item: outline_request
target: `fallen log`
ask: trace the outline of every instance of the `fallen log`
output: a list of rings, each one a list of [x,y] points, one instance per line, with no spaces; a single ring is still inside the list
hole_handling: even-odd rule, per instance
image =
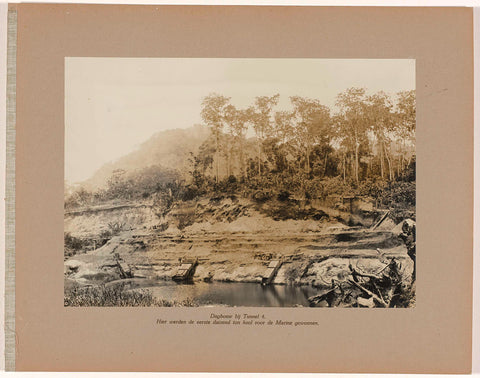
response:
[[[352,276],[354,276],[354,280],[356,275],[357,276],[373,279],[380,280],[384,279],[383,278],[383,277],[372,274],[364,273],[356,269],[350,264],[349,266]]]
[[[373,300],[377,302],[382,307],[388,307],[387,303],[382,299],[379,297],[374,293],[362,286],[356,282],[352,280],[348,280],[348,282],[349,282],[359,289],[373,298]]]
[[[335,286],[334,288],[330,289],[329,290],[317,295],[308,298],[309,304],[313,305],[317,304],[325,300],[328,304],[330,308],[332,306],[331,305],[336,295],[335,290],[336,290]]]
[[[380,226],[390,213],[390,211],[386,211],[384,215],[381,218],[371,229],[371,230],[375,230],[378,226]]]

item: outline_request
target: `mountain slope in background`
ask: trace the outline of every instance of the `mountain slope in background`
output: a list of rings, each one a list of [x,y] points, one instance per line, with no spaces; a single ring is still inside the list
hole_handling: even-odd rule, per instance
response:
[[[178,171],[184,173],[191,152],[196,153],[200,145],[208,138],[210,131],[208,127],[200,125],[196,125],[190,128],[166,130],[155,134],[148,140],[141,145],[138,149],[122,157],[117,160],[106,164],[96,171],[91,178],[82,183],[82,186],[89,189],[96,189],[104,186],[115,170],[120,169],[130,172],[155,165]]]

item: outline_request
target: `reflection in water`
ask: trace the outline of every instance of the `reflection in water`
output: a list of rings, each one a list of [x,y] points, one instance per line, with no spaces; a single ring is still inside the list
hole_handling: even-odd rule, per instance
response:
[[[207,283],[201,282],[193,283],[185,283],[163,282],[159,285],[149,287],[153,295],[160,299],[175,300],[182,301],[186,299],[192,299],[202,305],[216,305],[239,306],[262,307],[290,307],[298,305],[305,306],[309,306],[308,297],[314,295],[318,294],[318,289],[307,286],[271,285],[265,286],[255,283],[225,283],[221,282]]]

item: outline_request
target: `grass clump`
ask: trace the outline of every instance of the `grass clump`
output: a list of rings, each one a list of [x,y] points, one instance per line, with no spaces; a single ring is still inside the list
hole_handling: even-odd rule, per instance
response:
[[[143,289],[137,291],[131,290],[125,290],[125,285],[121,284],[115,286],[107,287],[104,285],[82,288],[77,286],[65,292],[64,301],[64,306],[69,307],[194,307],[199,306],[191,299],[187,299],[182,301],[159,299],[154,297],[150,291]]]

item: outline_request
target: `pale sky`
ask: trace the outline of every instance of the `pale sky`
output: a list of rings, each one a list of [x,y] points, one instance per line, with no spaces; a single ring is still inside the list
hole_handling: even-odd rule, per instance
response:
[[[65,179],[71,184],[88,178],[105,163],[115,160],[135,150],[152,135],[166,129],[190,127],[197,123],[202,123],[200,115],[202,98],[213,92],[232,98],[231,103],[239,107],[246,107],[252,104],[256,96],[280,94],[280,101],[277,110],[290,109],[289,96],[297,95],[317,99],[323,104],[333,108],[337,94],[351,87],[364,87],[370,94],[381,90],[392,95],[401,90],[415,89],[415,60],[411,59],[246,59],[166,58],[84,58],[70,57],[65,59]]]

